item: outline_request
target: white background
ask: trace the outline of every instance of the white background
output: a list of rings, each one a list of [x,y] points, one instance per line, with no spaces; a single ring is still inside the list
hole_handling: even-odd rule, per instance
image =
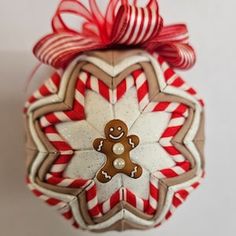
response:
[[[236,234],[236,225],[235,221],[236,201],[236,157],[235,153],[236,139],[235,113],[236,101],[235,89],[236,85],[236,63],[235,59],[236,49],[236,19],[235,15],[236,1],[232,0],[225,1],[219,0],[160,0],[161,11],[167,22],[187,22],[191,33],[191,40],[198,53],[198,64],[190,71],[181,73],[186,80],[201,92],[206,101],[207,117],[207,144],[206,148],[207,170],[206,179],[200,189],[193,193],[189,200],[179,209],[171,220],[160,228],[146,232],[147,236],[157,235],[168,236],[178,235],[185,236],[211,235],[218,236],[232,236]],[[23,127],[21,111],[24,95],[23,89],[25,81],[36,62],[30,51],[32,46],[38,38],[50,31],[50,19],[59,0],[34,0],[6,1],[0,0],[1,5],[0,12],[0,142],[0,234],[4,236],[21,236],[78,235],[83,236],[92,234],[74,230],[59,216],[33,196],[25,187],[23,182],[24,173]],[[134,235],[139,236],[144,232],[124,232],[123,236]],[[106,235],[113,236],[118,235],[118,233],[110,233]],[[100,4],[104,0],[98,0]]]

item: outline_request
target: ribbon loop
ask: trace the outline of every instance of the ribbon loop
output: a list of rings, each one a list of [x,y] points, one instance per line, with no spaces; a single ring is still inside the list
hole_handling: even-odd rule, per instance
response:
[[[163,20],[159,13],[159,9],[157,0],[149,0],[146,6],[142,7],[138,7],[136,0],[130,6],[128,0],[110,0],[106,10],[105,14],[102,14],[96,3],[96,0],[89,0],[89,8],[84,5],[80,0],[62,0],[52,20],[52,26],[53,32],[40,40],[35,46],[33,50],[36,57],[42,62],[57,68],[64,67],[75,57],[85,51],[108,48],[125,47],[140,47],[150,52],[154,51],[158,53],[173,67],[181,69],[188,69],[194,65],[196,58],[193,48],[188,43],[189,37],[187,27],[183,24],[179,24],[167,26],[163,26]],[[82,21],[80,29],[76,27],[71,26],[70,23],[64,21],[63,16],[65,14],[78,17]]]
[[[173,44],[169,43],[170,44],[164,44],[159,46],[158,49],[156,49],[160,55],[164,58],[164,60],[168,62],[170,66],[175,67],[181,69],[190,69],[195,62],[196,59],[194,50],[193,49],[190,45],[178,43]]]
[[[163,26],[163,22],[161,17],[159,15],[158,10],[153,9],[149,8],[144,8],[133,6],[121,6],[118,12],[114,23],[112,37],[114,44],[129,45],[138,45],[143,44],[155,38],[158,34]]]

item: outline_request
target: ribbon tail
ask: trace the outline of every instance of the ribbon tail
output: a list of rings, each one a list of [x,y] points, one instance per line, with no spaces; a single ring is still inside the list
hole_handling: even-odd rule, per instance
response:
[[[147,43],[145,46],[149,51],[155,51],[160,55],[173,67],[180,69],[189,69],[195,64],[196,60],[196,55],[194,50],[189,44],[189,35],[187,27],[185,24],[174,24],[172,25],[164,26],[161,31],[157,36],[157,37]]]
[[[157,51],[159,55],[161,55],[166,62],[172,67],[185,70],[189,69],[194,66],[194,65],[196,61],[196,55],[194,50],[191,46],[187,44],[177,43],[168,43],[170,44],[165,44],[158,46],[158,48],[154,51]]]

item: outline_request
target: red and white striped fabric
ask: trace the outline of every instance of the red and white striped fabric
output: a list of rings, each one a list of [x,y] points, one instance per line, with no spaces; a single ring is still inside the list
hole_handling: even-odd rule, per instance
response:
[[[37,101],[45,97],[49,96],[53,94],[56,94],[58,91],[61,79],[61,74],[58,70],[58,72],[53,73],[51,77],[47,80],[46,81],[40,88],[33,93],[33,94],[28,100],[25,104],[24,109],[25,114],[30,106]]]
[[[49,205],[54,207],[56,209],[60,209],[66,206],[66,203],[63,202],[57,199],[53,198],[51,198],[45,195],[34,187],[30,181],[28,179],[28,183],[27,183],[29,188],[33,193],[36,196],[40,199],[42,200]]]
[[[136,70],[136,71],[132,73],[132,74],[134,78],[137,90],[137,96],[139,104],[140,110],[141,111],[143,111],[148,104],[150,103],[149,98],[148,82],[146,78],[145,73],[144,74],[143,70]]]
[[[102,216],[101,211],[100,212],[97,196],[96,184],[93,180],[92,183],[87,187],[85,191],[86,191],[86,198],[87,202],[88,212],[91,217],[98,217]]]
[[[54,126],[49,126],[44,129],[44,132],[46,136],[50,142],[56,149],[58,152],[58,156],[56,160],[53,164],[50,170],[46,176],[45,181],[50,184],[62,187],[77,188],[83,188],[88,185],[91,181],[84,179],[74,179],[64,178],[63,175],[64,171],[68,164],[74,156],[74,152],[70,146],[60,135]]]
[[[158,141],[160,144],[167,152],[173,159],[176,163],[177,164],[179,164],[185,161],[185,159],[181,153],[171,142],[173,138],[180,130],[185,122],[187,117],[188,117],[188,108],[186,105],[174,102],[159,102],[157,103],[150,103],[148,107],[147,107],[145,111],[148,112],[166,112],[171,113],[171,115],[170,122]]]
[[[103,215],[105,214],[111,210],[113,208],[121,201],[122,201],[123,197],[123,188],[120,189],[119,188],[116,192],[115,191],[109,199],[101,203],[99,203],[98,208],[99,206],[99,210]]]
[[[163,71],[164,76],[167,84],[177,88],[186,92],[198,100],[202,107],[203,105],[204,107],[204,102],[197,93],[195,89],[188,85],[180,76],[176,74],[172,68],[166,63],[163,57],[157,54],[153,54],[153,56],[157,59],[160,64]]]
[[[72,226],[78,229],[79,227],[79,226],[75,219],[73,215],[73,213],[69,205],[67,205],[67,206],[59,210],[60,214],[67,220],[71,223]]]
[[[179,190],[174,194],[171,206],[166,215],[165,218],[162,223],[166,220],[168,220],[173,214],[176,209],[186,201],[188,197],[191,193],[193,191],[197,188],[198,188],[201,182],[202,181],[199,181],[184,189]]]
[[[181,206],[187,199],[192,192],[197,188],[198,188],[202,181],[204,177],[204,173],[202,177],[199,181],[198,181],[185,188],[182,189],[175,192],[173,198],[172,197],[172,202],[170,207],[167,212],[164,219],[159,223],[154,227],[160,227],[164,222],[172,217],[174,212],[175,212],[177,208]]]
[[[113,104],[117,102],[133,85],[136,85],[137,90],[137,94],[141,112],[149,103],[148,92],[148,84],[143,70],[138,70],[133,73],[133,76],[129,76],[120,83],[114,91],[110,89],[100,80],[86,72],[81,72],[76,83],[75,96],[73,104],[73,109],[68,111],[61,111],[57,112],[49,113],[45,115],[40,118],[40,123],[43,128],[63,122],[79,120],[85,119],[84,108],[85,98],[85,94],[86,88],[96,92],[106,99],[109,102]]]
[[[130,88],[134,86],[134,76],[130,76],[132,75],[128,76],[123,80],[122,81],[119,85],[119,86],[115,88],[112,92],[112,96],[110,97],[113,97],[112,100],[109,101],[113,104],[114,104],[121,99],[124,95]]]
[[[67,203],[65,203],[58,199],[49,197],[44,194],[35,187],[34,186],[29,179],[28,177],[26,180],[28,187],[36,197],[37,197],[43,201],[50,206],[53,207],[60,212],[61,215],[67,220],[71,222],[71,226],[72,224],[75,228],[79,228],[79,226],[74,217],[72,211],[70,207]]]
[[[180,103],[174,102],[152,102],[145,108],[145,112],[166,112],[171,113],[171,117],[167,127],[166,128],[158,141],[161,146],[165,149],[172,159],[177,164],[174,167],[166,169],[161,170],[156,172],[155,175],[159,179],[176,177],[190,170],[191,166],[189,161],[186,160],[186,159],[176,147],[171,142],[173,138],[180,130],[183,126],[189,114],[188,110],[188,106]]]
[[[43,128],[45,128],[52,125],[56,125],[58,123],[70,121],[81,120],[85,119],[84,108],[84,99],[86,87],[86,82],[88,78],[88,74],[84,72],[82,72],[79,76],[76,83],[75,92],[74,96],[73,107],[71,110],[54,112],[46,114],[46,115],[41,117],[40,119],[40,123]]]
[[[96,218],[101,216],[105,214],[115,207],[119,202],[124,201],[143,212],[150,215],[154,215],[157,209],[159,196],[158,183],[158,179],[153,176],[151,176],[149,185],[150,185],[149,199],[143,199],[139,197],[128,189],[123,187],[119,189],[115,192],[105,201],[101,203],[98,202],[97,196],[96,183],[94,182],[86,188],[86,198],[88,206],[88,211],[91,217]]]
[[[153,174],[159,179],[161,179],[172,178],[177,177],[187,172],[191,169],[191,165],[189,161],[185,161],[173,167],[160,170],[161,171],[157,171]]]
[[[129,190],[130,189],[124,188],[123,191],[123,200],[127,202],[133,206],[134,207],[145,213],[150,215],[154,215],[157,209],[159,197],[158,180],[158,179],[152,176],[151,176],[149,184],[149,198],[147,199],[143,199],[139,197],[134,193]]]

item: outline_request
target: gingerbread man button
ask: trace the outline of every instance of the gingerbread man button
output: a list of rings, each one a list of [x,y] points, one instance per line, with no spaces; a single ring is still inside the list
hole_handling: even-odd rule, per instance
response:
[[[142,175],[142,170],[141,166],[137,164],[132,162],[130,158],[130,151],[137,147],[139,143],[139,139],[138,136],[134,135],[127,136],[128,132],[128,128],[124,122],[116,119],[109,122],[105,127],[105,135],[106,139],[99,138],[94,141],[93,146],[96,151],[106,154],[106,161],[104,165],[101,169],[97,174],[97,178],[99,182],[105,183],[109,182],[116,174],[120,173],[125,174],[132,178],[137,179]]]

